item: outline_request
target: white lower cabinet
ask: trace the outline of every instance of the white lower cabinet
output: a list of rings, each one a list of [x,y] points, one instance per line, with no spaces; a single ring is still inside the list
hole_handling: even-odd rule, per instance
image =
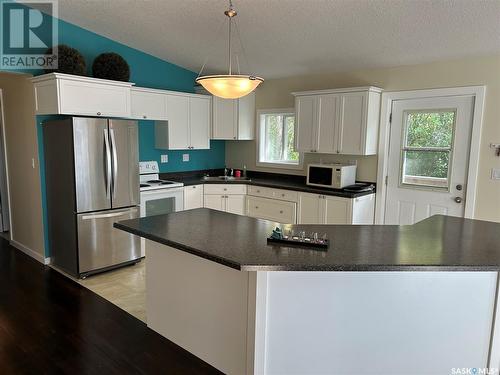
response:
[[[204,205],[203,189],[203,185],[201,183],[200,185],[184,186],[184,209],[187,210],[191,209],[202,208]]]
[[[204,195],[204,207],[207,208],[215,210],[224,211],[225,211],[225,196],[217,195],[213,195],[209,194],[211,195]]]
[[[286,224],[292,224],[296,223],[296,208],[297,204],[295,202],[281,201],[273,199],[251,196],[247,196],[247,215],[251,217],[264,219]]]
[[[201,207],[200,197],[203,196],[203,207],[277,222],[285,224],[373,224],[374,220],[375,200],[375,193],[355,198],[349,198],[300,192],[289,190],[257,186],[222,184],[200,185],[185,187],[184,195],[185,209]]]
[[[211,184],[204,185],[204,207],[212,209],[241,215],[245,215],[246,211],[245,208],[246,192],[247,188],[246,185]]]
[[[319,224],[323,222],[320,217],[320,213],[323,202],[320,195],[305,193],[299,193],[299,205],[298,224]]]
[[[228,195],[225,199],[225,212],[237,214],[241,215],[245,215],[246,212],[245,207],[245,200],[246,196],[244,195]]]
[[[307,193],[299,193],[299,205],[298,224],[373,224],[375,203],[375,195],[372,194],[356,198],[347,198],[332,196]]]

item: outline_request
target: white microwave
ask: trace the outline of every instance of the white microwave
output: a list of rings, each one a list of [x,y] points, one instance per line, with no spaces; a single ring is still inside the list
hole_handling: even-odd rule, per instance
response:
[[[356,165],[334,164],[308,164],[307,185],[329,188],[341,189],[347,186],[355,184],[356,176]]]

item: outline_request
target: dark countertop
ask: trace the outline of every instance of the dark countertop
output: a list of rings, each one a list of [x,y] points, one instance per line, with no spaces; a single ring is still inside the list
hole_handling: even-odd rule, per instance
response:
[[[181,182],[186,186],[202,184],[243,184],[282,189],[292,190],[317,194],[329,195],[350,198],[354,198],[375,193],[375,190],[366,192],[359,192],[355,193],[345,191],[341,189],[322,188],[309,186],[307,185],[305,176],[289,175],[249,171],[249,176],[250,180],[216,181],[205,181],[202,174],[178,173],[162,174],[160,178]],[[210,173],[212,175],[223,175],[222,170],[219,174]]]
[[[331,242],[329,250],[322,251],[286,246],[268,245],[266,241],[276,223],[202,208],[165,215],[154,216],[115,223],[115,227],[140,236],[242,271],[500,271],[500,223],[466,219],[437,215],[410,226],[376,225],[281,225],[286,229],[303,230],[310,232],[326,233]]]

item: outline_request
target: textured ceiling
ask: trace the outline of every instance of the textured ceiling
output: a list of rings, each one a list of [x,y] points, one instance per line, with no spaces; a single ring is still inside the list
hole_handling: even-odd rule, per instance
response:
[[[237,38],[233,39],[238,54],[242,71],[258,74],[267,79],[295,75],[396,66],[483,55],[500,54],[500,0],[259,0],[233,0],[234,5],[238,13],[237,19],[247,63],[238,45]],[[227,6],[226,0],[59,0],[59,14],[62,19],[197,72],[208,56],[205,72],[213,73],[227,70],[227,26],[223,12]]]

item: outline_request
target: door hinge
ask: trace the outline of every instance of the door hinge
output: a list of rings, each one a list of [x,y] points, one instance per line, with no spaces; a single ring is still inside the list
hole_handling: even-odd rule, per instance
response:
[[[385,185],[388,185],[388,175],[386,175],[385,178]]]
[[[389,123],[392,123],[392,113],[391,111],[389,118]]]

